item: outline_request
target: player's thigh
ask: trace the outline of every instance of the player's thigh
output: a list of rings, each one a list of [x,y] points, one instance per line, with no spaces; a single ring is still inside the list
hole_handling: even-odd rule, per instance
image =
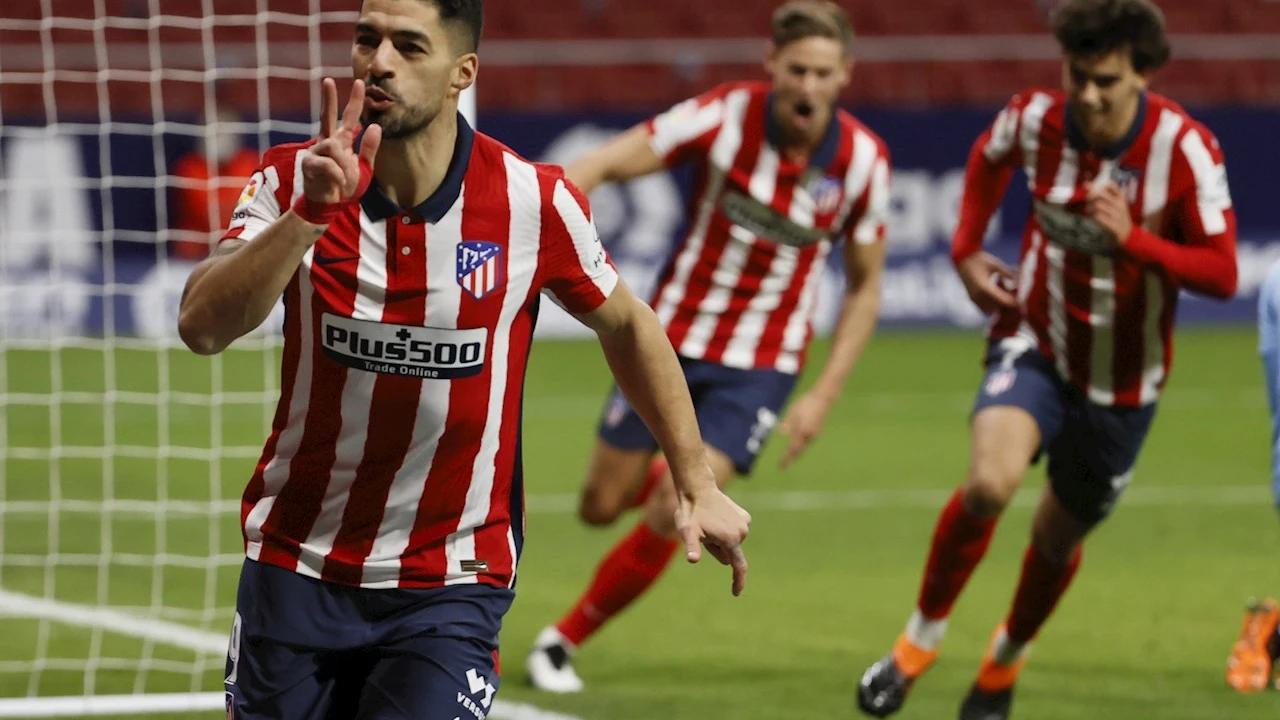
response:
[[[1016,492],[1030,464],[1038,458],[1044,446],[1061,432],[1064,413],[1064,388],[1047,359],[1019,338],[995,343],[988,355],[987,367],[974,407],[970,425],[971,442],[969,466],[964,490],[966,502],[973,511],[986,515],[999,513]]]
[[[1155,405],[1133,408],[1112,408],[1096,406],[1082,399],[1070,407],[1061,435],[1048,449],[1050,486],[1063,508],[1091,528],[1107,516],[1131,481],[1136,463],[1154,418]]]
[[[689,377],[704,387],[695,409],[701,434],[706,445],[728,460],[732,473],[749,476],[760,453],[776,425],[783,408],[795,387],[796,375],[769,370],[728,368],[714,363],[701,363],[688,368]]]
[[[483,720],[491,711],[500,683],[494,651],[487,644],[471,638],[452,637],[416,638],[409,647],[385,648],[373,666],[365,683],[358,713],[352,717],[358,720],[428,720],[457,718]]]
[[[363,635],[358,611],[342,591],[281,568],[246,560],[241,570],[224,683],[227,699],[236,718],[326,718],[343,689],[362,684],[356,650]]]
[[[278,718],[298,718],[302,720],[321,720],[327,717],[334,700],[338,677],[331,666],[324,662],[322,653],[309,649],[292,646],[264,637],[253,627],[246,628],[238,611],[234,620],[226,664],[224,685],[227,717],[237,720],[270,720]]]

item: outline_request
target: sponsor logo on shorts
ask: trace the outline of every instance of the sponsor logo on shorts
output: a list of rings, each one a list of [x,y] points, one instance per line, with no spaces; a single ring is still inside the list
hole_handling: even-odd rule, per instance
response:
[[[470,377],[479,374],[484,368],[488,335],[487,329],[448,329],[400,325],[360,320],[325,313],[322,318],[322,349],[327,357],[351,368],[368,372],[429,379],[453,379]]]
[[[991,374],[984,386],[984,392],[990,396],[997,396],[1011,389],[1016,381],[1017,369],[1001,369]]]
[[[457,703],[467,710],[469,714],[477,720],[485,720],[496,690],[492,684],[487,682],[484,676],[479,674],[475,668],[470,668],[466,674],[470,693],[457,692]],[[479,702],[472,700],[472,696],[480,695]]]
[[[618,390],[612,398],[608,409],[606,413],[605,424],[609,427],[615,427],[621,423],[625,417],[629,407],[625,396]]]
[[[777,414],[767,407],[760,407],[757,412],[756,420],[751,429],[747,444],[747,450],[753,454],[759,453],[764,441],[768,436],[778,420]]]

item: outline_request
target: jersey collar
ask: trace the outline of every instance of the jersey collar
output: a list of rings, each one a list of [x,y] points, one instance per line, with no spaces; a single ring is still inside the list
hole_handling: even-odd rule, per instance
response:
[[[838,148],[840,137],[839,121],[836,115],[837,110],[833,109],[823,140],[809,160],[809,166],[823,168],[829,166],[833,161]],[[778,126],[774,114],[775,96],[772,92],[768,94],[765,110],[765,132],[767,141],[776,148],[781,149],[783,145],[781,130]]]
[[[1067,139],[1071,146],[1077,150],[1092,150],[1102,157],[1112,159],[1117,158],[1130,148],[1138,138],[1145,124],[1148,104],[1148,96],[1145,90],[1140,93],[1138,111],[1132,124],[1124,137],[1116,144],[1107,148],[1090,148],[1081,130],[1075,121],[1071,103],[1067,101],[1065,109],[1065,122]]]
[[[449,168],[439,188],[429,197],[418,205],[408,210],[416,219],[430,223],[438,223],[456,202],[461,192],[463,181],[468,168],[475,137],[475,133],[460,112],[457,117],[458,130],[454,151]],[[376,221],[385,220],[402,212],[401,208],[389,198],[374,180],[361,198],[362,209],[369,218]]]

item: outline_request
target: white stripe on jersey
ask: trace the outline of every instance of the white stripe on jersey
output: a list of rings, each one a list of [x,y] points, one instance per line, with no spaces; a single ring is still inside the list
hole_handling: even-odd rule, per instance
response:
[[[474,461],[472,477],[456,531],[449,535],[446,542],[447,567],[445,585],[477,583],[476,573],[462,571],[461,564],[463,560],[485,560],[477,557],[474,530],[483,525],[489,515],[496,472],[496,457],[499,450],[504,416],[503,407],[507,388],[512,324],[524,308],[537,270],[541,232],[540,202],[536,207],[529,199],[541,197],[536,168],[504,152],[511,217],[507,257],[508,268],[532,268],[518,273],[508,272],[507,286],[492,340],[488,405],[479,451]]]
[[[1158,388],[1165,376],[1165,351],[1161,321],[1164,310],[1163,280],[1153,271],[1148,270],[1143,273],[1146,304],[1143,325],[1144,366],[1139,401],[1145,405],[1158,399],[1159,392]]]
[[[1003,159],[1012,149],[1015,143],[1019,117],[1019,111],[1009,108],[1005,108],[998,115],[993,125],[991,136],[982,150],[987,160],[994,163]]]
[[[1093,402],[1110,406],[1114,401],[1114,377],[1115,289],[1114,262],[1108,257],[1092,255],[1091,302],[1089,320],[1092,335],[1090,373],[1088,395]]]
[[[378,375],[374,373],[347,370],[340,400],[340,429],[335,446],[335,457],[319,512],[306,541],[300,545],[297,573],[319,579],[323,570],[324,560],[333,549],[350,496],[350,491],[365,453],[374,388]],[[386,221],[373,221],[362,212],[360,216],[360,244],[353,318],[377,322],[382,320],[387,280],[387,258]]]
[[[699,358],[705,355],[709,341],[714,334],[722,314],[727,310],[753,247],[758,240],[756,236],[741,226],[732,224],[729,231],[729,238],[711,277],[711,287],[698,306],[697,314],[679,350],[681,354]],[[774,198],[776,193],[776,183],[780,162],[779,153],[763,139],[759,155],[749,181],[748,190],[752,198]]]
[[[1054,102],[1052,97],[1043,93],[1035,93],[1032,97],[1022,115],[1022,121],[1020,143],[1023,149],[1023,155],[1024,167],[1029,189],[1034,193],[1037,174],[1039,143],[1039,138],[1045,116],[1048,110]]]
[[[1153,134],[1144,181],[1144,189],[1143,218],[1150,218],[1164,211],[1168,200],[1168,190],[1171,172],[1173,143],[1183,124],[1183,120],[1178,113],[1166,109],[1162,111],[1157,127]]]
[[[654,120],[654,131],[650,138],[650,146],[659,157],[665,157],[671,153],[674,148],[689,142],[714,129],[720,124],[725,114],[727,99],[714,101],[698,108],[697,98],[692,98],[674,107]]]
[[[1222,165],[1215,163],[1199,132],[1193,129],[1185,134],[1180,144],[1181,149],[1187,160],[1195,180],[1199,216],[1205,234],[1211,236],[1226,232],[1227,227],[1225,211],[1231,206],[1230,197],[1225,186],[1225,170]]]
[[[450,394],[448,381],[424,381],[420,394],[408,453],[393,479],[380,526],[363,569],[362,586],[378,588],[399,587],[402,554],[407,549],[439,444],[445,428],[450,406]],[[430,288],[430,301],[424,296],[425,312],[424,327],[456,330],[462,291],[456,280],[456,247],[461,238],[461,228],[466,188],[464,184],[458,200],[440,221],[427,229],[426,287]]]
[[[1050,241],[1045,243],[1046,271],[1046,283],[1049,327],[1048,332],[1051,347],[1055,356],[1055,363],[1061,377],[1069,378],[1067,358],[1066,323],[1064,288],[1065,252],[1063,248]]]
[[[611,272],[603,277],[593,274],[599,263],[603,263],[605,255],[596,230],[577,200],[562,180],[558,180],[553,191],[553,205],[565,227],[577,253],[580,266],[604,297],[609,297],[616,286],[618,279],[617,274]]]
[[[275,501],[290,476],[290,465],[300,446],[305,429],[305,420],[310,403],[313,369],[314,338],[312,333],[311,308],[313,292],[309,270],[314,252],[314,247],[307,249],[298,271],[299,303],[297,310],[299,333],[297,370],[292,379],[292,391],[286,424],[278,437],[273,457],[268,461],[263,471],[263,494],[245,519],[246,553],[248,558],[256,561],[260,559],[263,537],[262,528],[269,516]]]
[[[673,277],[654,304],[661,324],[665,327],[671,322],[688,285],[690,275],[700,258],[706,241],[708,227],[716,210],[716,204],[723,186],[725,170],[721,168],[731,168],[743,141],[742,131],[745,115],[750,99],[750,91],[738,90],[728,94],[725,99],[725,118],[710,151],[707,186],[699,205],[697,216],[685,245],[674,263]]]

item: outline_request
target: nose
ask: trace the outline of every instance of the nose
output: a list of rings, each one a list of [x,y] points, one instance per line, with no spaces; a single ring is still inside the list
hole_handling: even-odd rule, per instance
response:
[[[394,44],[387,38],[381,42],[374,51],[369,68],[370,75],[376,78],[389,78],[394,76],[393,59],[395,55]]]
[[[1090,106],[1098,106],[1101,101],[1101,94],[1096,84],[1091,81],[1085,83],[1080,92],[1080,97],[1081,101]]]

